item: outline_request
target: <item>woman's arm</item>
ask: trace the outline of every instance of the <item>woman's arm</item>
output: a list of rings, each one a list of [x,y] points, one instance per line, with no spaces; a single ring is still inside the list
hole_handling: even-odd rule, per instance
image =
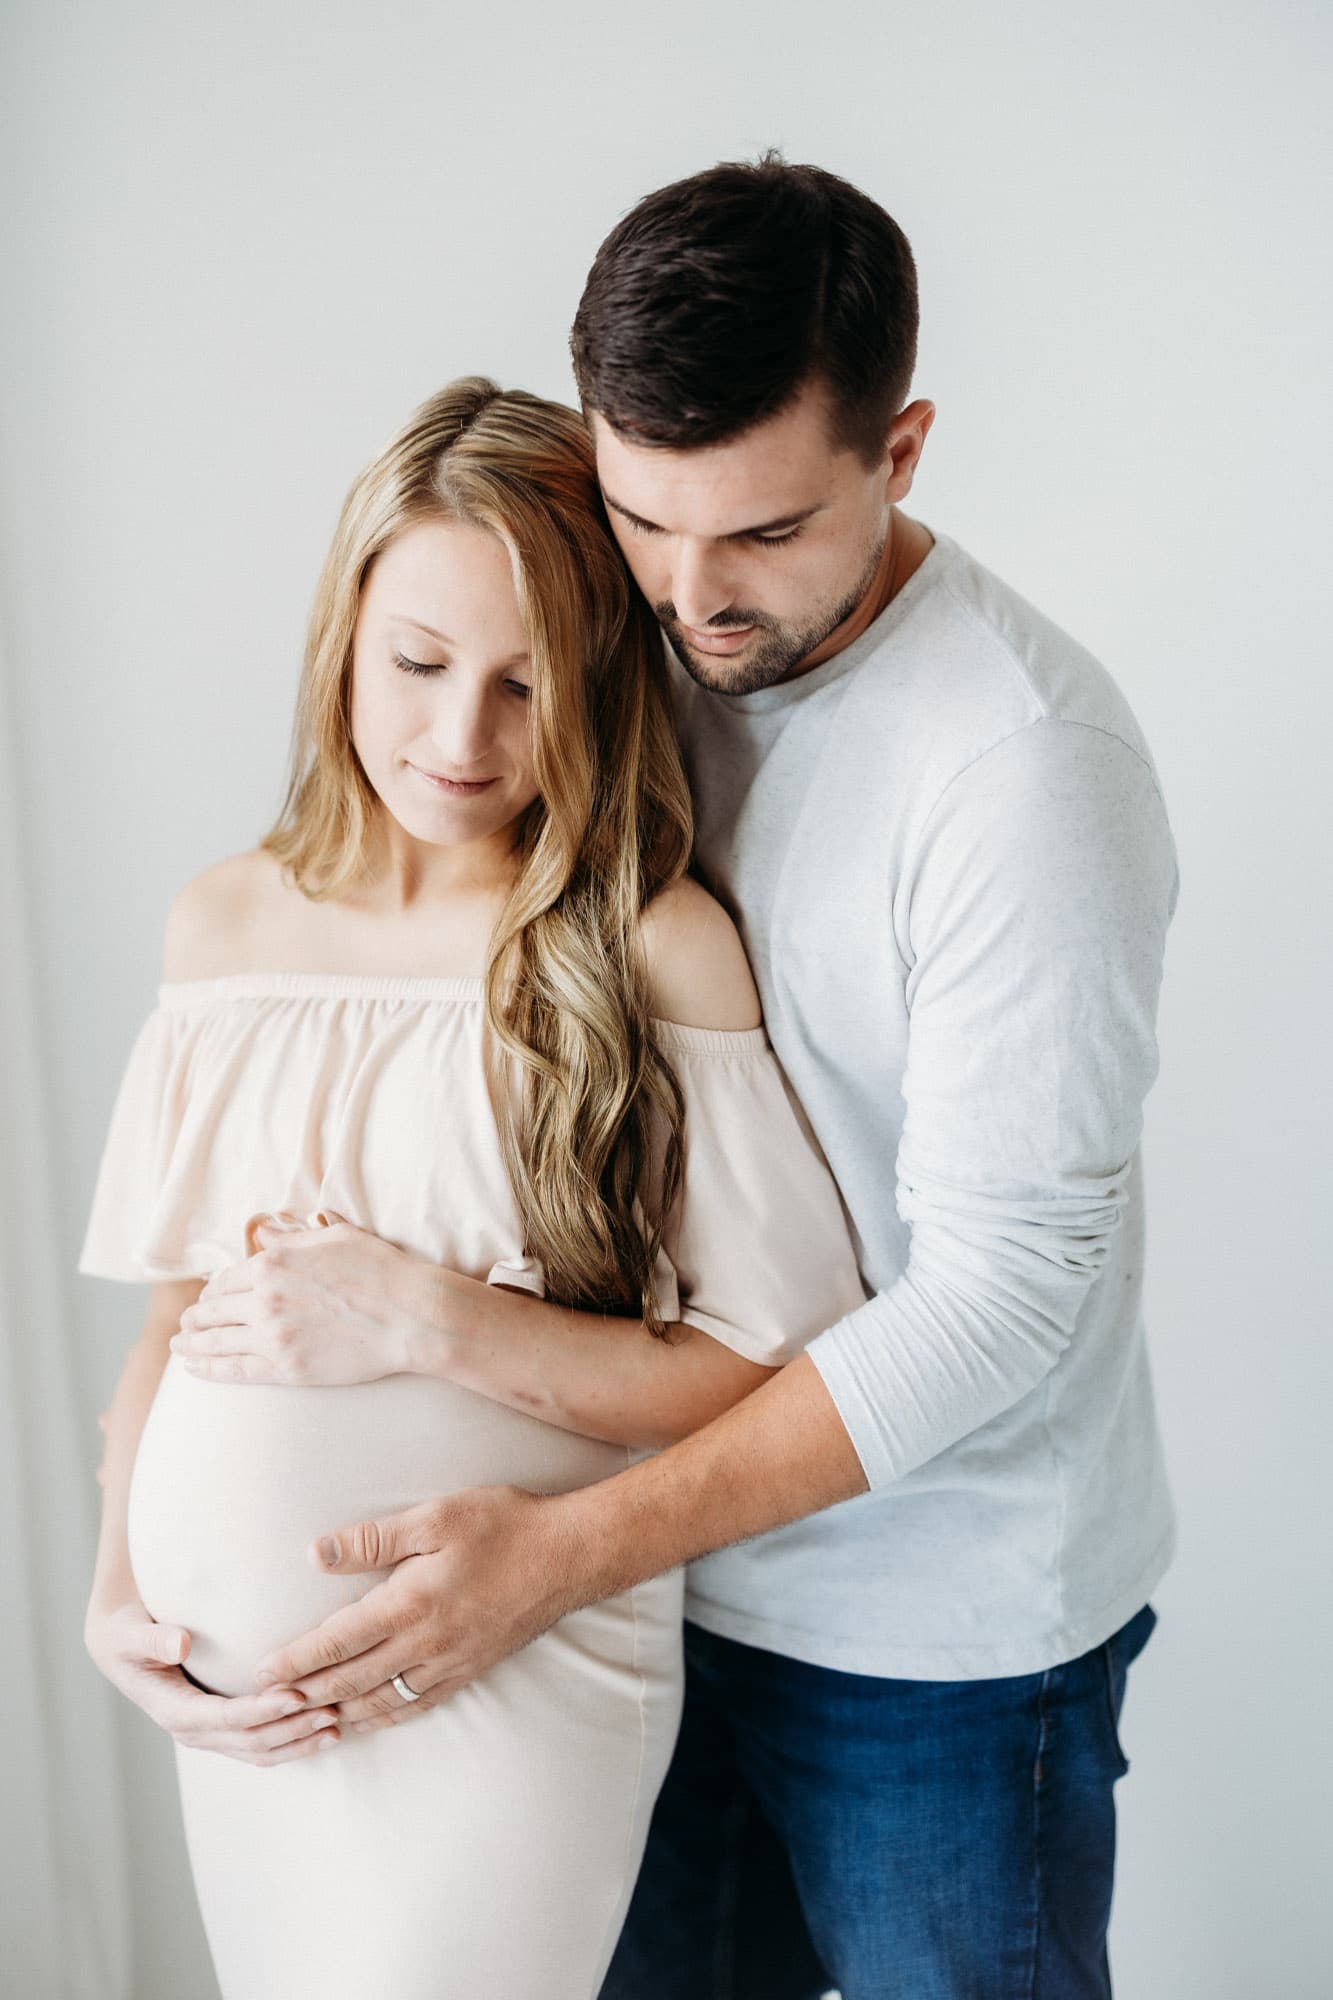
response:
[[[169,1355],[169,1342],[185,1309],[199,1296],[203,1280],[187,1280],[154,1285],[144,1326],[127,1359],[106,1415],[105,1442],[102,1465],[103,1503],[90,1606],[109,1610],[138,1596],[127,1549],[126,1519],[130,1476],[142,1431]]]
[[[747,1359],[692,1325],[671,1325],[666,1340],[651,1337],[640,1321],[566,1308],[421,1263],[404,1276],[404,1303],[416,1296],[404,1317],[404,1366],[411,1372],[440,1376],[558,1427],[615,1443],[659,1448],[689,1434],[752,1391],[776,1371]]]
[[[640,1321],[564,1307],[463,1276],[396,1247],[344,1220],[325,1227],[286,1227],[261,1237],[266,1247],[211,1282],[170,1343],[190,1373],[217,1382],[305,1387],[363,1382],[405,1372],[447,1379],[562,1428],[615,1443],[656,1447],[685,1435],[735,1403],[774,1373],[689,1324],[672,1323],[665,1340],[652,1337]]]
[[[284,1230],[266,1235],[264,1251],[215,1281],[187,1318],[175,1346],[193,1371],[217,1381],[319,1384],[410,1372],[445,1378],[559,1427],[615,1443],[655,1448],[683,1437],[737,1402],[775,1372],[694,1326],[677,1322],[666,1340],[655,1339],[635,1320],[565,1308],[434,1266],[343,1222],[326,1229]],[[759,1001],[739,937],[726,913],[698,884],[685,879],[664,892],[644,915],[643,941],[654,1014],[685,1027],[741,1032],[760,1025]]]

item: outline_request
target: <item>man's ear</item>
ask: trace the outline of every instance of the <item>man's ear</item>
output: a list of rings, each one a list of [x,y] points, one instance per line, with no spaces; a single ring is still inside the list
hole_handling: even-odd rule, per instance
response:
[[[895,503],[902,500],[910,491],[918,462],[936,413],[935,405],[927,399],[916,399],[907,405],[893,420],[886,444],[886,500]]]

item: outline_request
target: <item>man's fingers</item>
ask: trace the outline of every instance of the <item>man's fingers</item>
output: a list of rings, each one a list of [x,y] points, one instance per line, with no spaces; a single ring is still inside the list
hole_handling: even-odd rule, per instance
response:
[[[255,1677],[260,1686],[291,1686],[379,1647],[386,1637],[386,1619],[382,1603],[376,1604],[377,1592],[371,1592],[367,1598],[339,1610],[317,1627],[259,1661]],[[387,1621],[392,1631],[393,1620]]]
[[[309,1546],[320,1568],[350,1574],[392,1566],[410,1555],[428,1553],[439,1547],[439,1502],[423,1502],[391,1515],[364,1520],[333,1530]]]
[[[467,1677],[445,1672],[442,1662],[436,1665],[414,1665],[398,1671],[419,1697],[416,1703],[405,1702],[393,1684],[391,1675],[365,1694],[341,1701],[338,1708],[339,1718],[344,1727],[357,1731],[390,1724],[426,1713],[467,1683]]]
[[[404,1644],[397,1636],[329,1668],[300,1676],[300,1686],[311,1703],[328,1706],[352,1702],[384,1686],[400,1668]],[[402,1706],[401,1697],[390,1688],[393,1701]]]

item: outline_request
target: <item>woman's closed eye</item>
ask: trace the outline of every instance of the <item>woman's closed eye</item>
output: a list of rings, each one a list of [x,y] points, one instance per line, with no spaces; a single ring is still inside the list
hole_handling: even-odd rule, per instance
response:
[[[419,676],[428,676],[445,671],[444,662],[420,662],[395,649],[393,657],[395,663],[402,671]],[[504,683],[506,690],[522,700],[527,700],[531,692],[530,685],[508,677]]]

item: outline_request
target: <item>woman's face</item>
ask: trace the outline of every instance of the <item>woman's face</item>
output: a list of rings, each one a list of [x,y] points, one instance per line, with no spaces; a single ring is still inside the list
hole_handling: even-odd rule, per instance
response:
[[[493,838],[514,823],[538,795],[532,759],[529,696],[532,668],[507,552],[495,535],[468,523],[428,519],[404,529],[374,560],[364,584],[354,636],[351,720],[353,742],[368,778],[387,810],[409,835],[432,846],[454,846]]]

